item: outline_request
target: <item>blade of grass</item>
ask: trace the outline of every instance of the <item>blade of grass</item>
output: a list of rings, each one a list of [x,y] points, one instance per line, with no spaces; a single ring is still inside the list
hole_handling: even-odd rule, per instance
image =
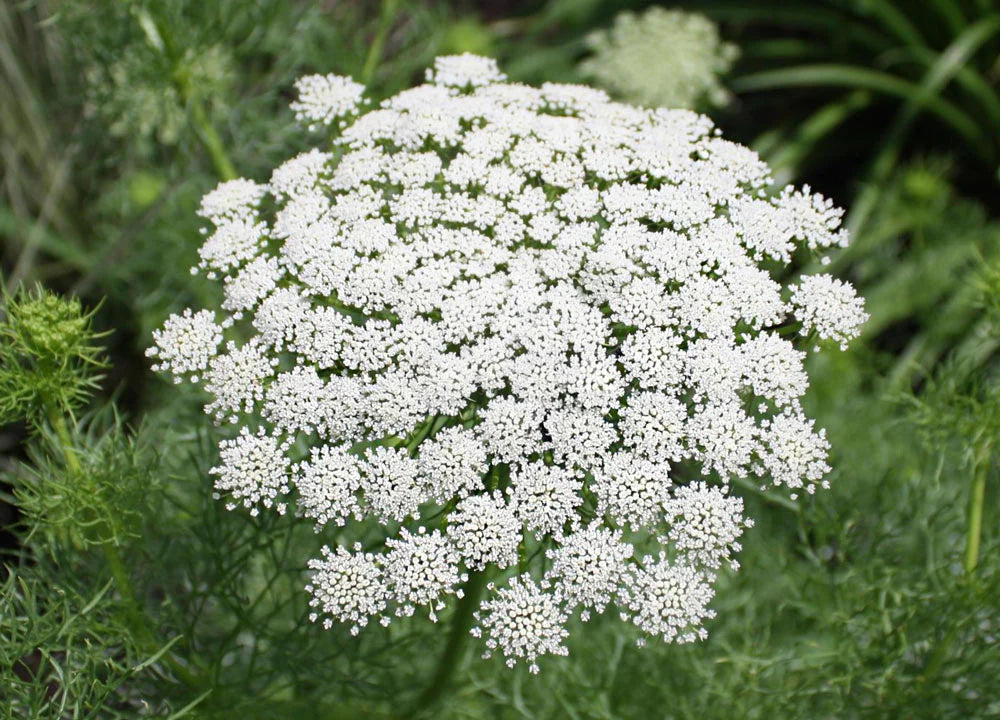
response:
[[[865,89],[915,102],[917,106],[931,112],[974,145],[980,142],[982,134],[978,125],[962,110],[950,102],[934,95],[923,93],[920,85],[886,73],[862,67],[838,64],[811,64],[745,75],[732,81],[730,87],[736,92],[750,92],[785,89],[793,87],[846,87],[858,89]]]
[[[378,64],[381,59],[384,45],[396,15],[396,0],[383,0],[380,7],[375,36],[371,44],[358,80],[367,87],[373,78]]]
[[[970,96],[978,101],[988,115],[993,124],[1000,125],[1000,96],[987,79],[974,68],[970,61],[958,68],[954,77],[955,82]],[[941,55],[922,49],[912,49],[907,52],[917,61],[928,67],[932,67]]]
[[[200,704],[213,692],[210,688],[198,696],[182,708],[168,717],[167,720],[179,720],[190,713],[194,708]]]
[[[938,13],[948,26],[951,35],[958,35],[967,24],[967,20],[959,3],[952,0],[931,0],[930,4],[936,9]]]
[[[905,13],[888,0],[882,0],[877,2],[860,4],[861,11],[867,10],[870,15],[878,20],[886,30],[905,44],[912,46],[925,46],[926,42],[915,25],[911,22]]]
[[[815,3],[799,7],[789,4],[751,2],[745,1],[714,3],[701,9],[707,16],[720,20],[739,23],[756,22],[823,31],[829,35],[847,35],[854,41],[875,51],[884,50],[891,40],[868,23],[860,22],[848,15],[826,7],[819,7]]]
[[[36,233],[38,237],[38,248],[60,261],[72,266],[81,271],[85,271],[91,267],[92,261],[89,255],[77,244],[54,232],[37,221],[33,221],[29,226],[28,231],[29,236]],[[0,201],[0,236],[13,236],[20,231],[20,220],[12,210]]]
[[[898,113],[868,174],[869,181],[855,202],[846,226],[850,234],[855,235],[859,233],[870,216],[879,197],[880,187],[895,166],[909,130],[923,106],[929,108],[928,101],[937,97],[940,92],[983,44],[1000,31],[1000,15],[991,15],[970,26],[942,53],[928,70],[923,80]],[[991,163],[996,154],[978,143],[970,143],[982,154],[984,161]]]

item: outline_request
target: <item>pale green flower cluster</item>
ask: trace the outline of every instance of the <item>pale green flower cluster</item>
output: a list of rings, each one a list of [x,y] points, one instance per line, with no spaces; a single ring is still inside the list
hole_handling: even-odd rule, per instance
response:
[[[594,33],[586,39],[592,54],[579,65],[580,71],[592,81],[623,100],[641,105],[692,109],[709,105],[722,105],[728,100],[728,93],[719,81],[719,77],[729,71],[738,54],[736,46],[721,40],[717,26],[709,19],[699,14],[652,6],[640,16],[627,11],[617,15],[612,28]]]

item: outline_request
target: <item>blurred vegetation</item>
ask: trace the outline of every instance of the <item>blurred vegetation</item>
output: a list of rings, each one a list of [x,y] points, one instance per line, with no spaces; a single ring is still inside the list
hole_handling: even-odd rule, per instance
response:
[[[421,619],[368,630],[359,637],[307,623],[304,564],[321,543],[307,522],[226,512],[212,497],[213,431],[193,391],[152,380],[143,354],[153,327],[206,290],[188,274],[201,238],[195,211],[200,195],[233,173],[263,180],[271,167],[303,146],[287,106],[294,78],[316,71],[353,75],[382,97],[414,83],[436,54],[469,51],[498,56],[509,75],[526,82],[579,80],[592,32],[610,27],[619,10],[641,11],[650,3],[573,0],[298,2],[279,0],[47,0],[0,4],[0,264],[5,292],[0,316],[0,471],[6,548],[0,600],[0,717],[398,718],[427,684],[446,635]],[[570,635],[570,657],[549,659],[537,678],[469,654],[437,718],[995,717],[1000,715],[1000,513],[995,440],[1000,425],[997,350],[1000,339],[1000,122],[1000,7],[991,0],[827,0],[777,3],[678,2],[719,22],[722,40],[740,47],[740,59],[722,82],[734,97],[711,114],[729,137],[751,144],[775,166],[780,181],[806,182],[850,209],[851,247],[833,257],[832,269],[856,283],[872,316],[862,340],[847,352],[812,359],[809,410],[829,432],[833,489],[787,507],[747,494],[756,526],[745,539],[741,571],[721,581],[709,641],[693,646],[636,647],[619,623],[595,621]]]

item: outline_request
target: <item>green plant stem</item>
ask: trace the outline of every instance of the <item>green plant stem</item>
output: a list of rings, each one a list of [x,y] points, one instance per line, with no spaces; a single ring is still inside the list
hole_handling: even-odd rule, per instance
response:
[[[125,615],[132,630],[137,636],[144,651],[153,652],[157,650],[157,641],[146,622],[118,548],[111,539],[100,542],[103,555],[113,579],[124,601]],[[83,479],[83,468],[77,456],[64,416],[50,404],[47,412],[49,421],[58,438],[63,456],[71,475],[79,481]],[[179,678],[188,686],[197,686],[199,681],[167,652],[163,658]]]
[[[980,549],[986,478],[988,473],[990,453],[987,448],[977,454],[967,514],[968,522],[963,568],[967,580],[973,578],[978,562]],[[925,684],[936,678],[942,668],[950,650],[957,638],[960,628],[959,624],[955,623],[932,652],[920,678]]]
[[[463,596],[457,606],[451,622],[451,628],[447,643],[438,663],[431,682],[417,700],[412,711],[404,717],[415,717],[434,706],[443,696],[460,664],[474,618],[473,616],[487,579],[487,574],[484,570],[471,574],[463,586]]]
[[[209,120],[205,111],[200,102],[195,100],[191,102],[191,114],[199,139],[208,153],[217,174],[224,181],[235,179],[238,175],[217,132]]]
[[[126,613],[133,628],[139,634],[144,642],[150,641],[152,636],[144,621],[132,586],[120,554],[113,541],[107,540],[100,542],[106,562],[125,603]],[[63,456],[72,476],[80,480],[83,476],[83,469],[76,455],[64,416],[51,407],[48,412],[49,420],[59,439]]]
[[[181,56],[167,25],[144,9],[137,13],[140,26],[151,46],[165,57],[173,68],[171,75],[171,82],[178,92],[181,101],[188,109],[199,140],[208,153],[217,174],[221,180],[231,180],[239,177],[216,130],[209,119],[188,75],[181,71]]]
[[[925,684],[928,683],[937,677],[943,665],[948,653],[958,634],[958,625],[953,625],[940,643],[936,646],[929,659],[919,679]]]
[[[74,476],[78,476],[82,474],[82,468],[76,455],[72,442],[64,417],[50,405],[48,409],[48,417],[51,425],[55,431],[60,442],[62,452],[67,465]]]
[[[395,14],[396,0],[382,0],[376,33],[369,48],[360,76],[360,82],[365,85],[369,84],[373,77],[378,64],[381,58],[385,42],[392,25],[392,20]]]
[[[981,538],[986,478],[989,466],[987,453],[985,457],[980,457],[975,467],[968,510],[968,527],[967,531],[964,569],[967,575],[972,575],[978,563]]]
[[[448,420],[448,416],[434,415],[426,420],[413,435],[411,440],[406,446],[407,452],[414,453],[421,443],[430,436],[433,436],[444,424]]]
[[[801,512],[800,505],[795,501],[776,493],[772,493],[761,489],[760,486],[745,478],[734,477],[730,480],[735,484],[747,490],[756,494],[769,503],[777,505],[797,514]]]

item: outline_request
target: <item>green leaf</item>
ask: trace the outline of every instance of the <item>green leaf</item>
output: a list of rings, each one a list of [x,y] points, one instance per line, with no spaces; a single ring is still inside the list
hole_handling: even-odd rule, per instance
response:
[[[730,87],[736,92],[750,92],[798,87],[845,87],[869,90],[910,101],[932,113],[955,130],[974,146],[982,141],[982,134],[978,125],[964,112],[949,101],[933,95],[929,95],[917,84],[887,73],[856,66],[836,64],[811,64],[751,74],[733,80]]]
[[[706,15],[721,20],[738,23],[757,22],[823,31],[832,36],[848,35],[852,40],[877,51],[883,50],[891,44],[891,40],[868,23],[858,21],[847,14],[813,3],[799,7],[791,4],[763,3],[750,1],[715,3],[703,10]]]
[[[926,44],[920,32],[903,11],[887,0],[878,0],[874,2],[862,4],[861,8],[870,11],[862,14],[869,14],[879,20],[885,28],[889,32],[905,44],[913,46],[922,46]]]
[[[940,99],[938,94],[978,49],[985,42],[1000,29],[1000,16],[992,15],[972,25],[947,48],[927,71],[923,80],[897,115],[868,174],[869,183],[854,204],[848,224],[850,233],[858,233],[866,221],[877,201],[879,187],[895,166],[908,130],[917,116],[920,109],[932,100]],[[984,138],[981,142],[969,142],[988,163],[995,157],[995,148]]]
[[[925,75],[918,94],[909,103],[911,113],[934,96],[964,68],[971,57],[977,52],[980,47],[1000,30],[1000,15],[995,14],[982,19],[970,26],[960,35],[941,53]]]

